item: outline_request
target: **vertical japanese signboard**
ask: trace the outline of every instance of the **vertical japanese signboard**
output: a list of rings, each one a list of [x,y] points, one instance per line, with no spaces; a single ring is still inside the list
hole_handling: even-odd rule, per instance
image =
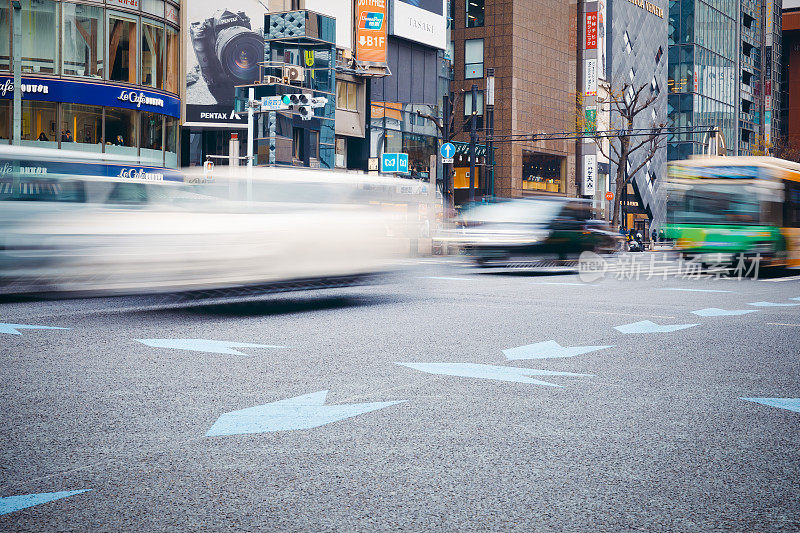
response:
[[[584,155],[584,168],[583,191],[583,195],[588,196],[593,196],[595,193],[595,189],[597,170],[597,162],[596,155]]]
[[[584,75],[585,85],[585,96],[597,96],[597,59],[588,59],[584,61],[585,71]]]
[[[356,59],[361,62],[383,64],[387,62],[387,20],[386,0],[358,0],[356,11]]]
[[[586,26],[585,31],[586,39],[585,48],[588,50],[597,49],[597,44],[598,36],[597,32],[598,28],[598,19],[597,12],[586,12]]]

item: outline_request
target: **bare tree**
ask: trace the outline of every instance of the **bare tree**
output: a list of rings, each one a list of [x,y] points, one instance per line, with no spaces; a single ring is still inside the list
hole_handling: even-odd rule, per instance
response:
[[[637,119],[643,112],[654,107],[659,93],[648,84],[637,87],[627,81],[612,81],[599,81],[597,102],[599,109],[607,108],[610,113],[610,137],[594,136],[599,152],[616,166],[616,183],[611,224],[620,224],[620,205],[622,193],[628,182],[656,155],[657,151],[665,145],[664,132],[665,124],[651,121],[648,128],[638,128],[634,125],[646,123],[642,118]],[[640,152],[645,153],[640,163],[628,172],[627,168],[631,157]]]

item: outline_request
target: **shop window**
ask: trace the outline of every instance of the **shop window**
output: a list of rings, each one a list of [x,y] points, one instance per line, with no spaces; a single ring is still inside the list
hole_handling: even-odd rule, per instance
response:
[[[336,108],[354,111],[358,111],[357,102],[357,84],[355,83],[345,81],[337,80],[337,89]]]
[[[143,12],[151,14],[163,18],[165,11],[164,4],[163,0],[141,0],[141,7]]]
[[[11,136],[11,100],[0,100],[0,138],[7,141]]]
[[[140,112],[140,125],[139,136],[140,156],[143,161],[152,164],[160,166],[163,164],[163,156],[162,152],[163,144],[163,136],[162,115],[150,112]]]
[[[561,193],[565,192],[564,181],[564,157],[547,154],[539,153],[527,150],[523,150],[522,173],[523,189],[534,191],[542,191],[556,193]]]
[[[485,2],[484,0],[466,0],[466,27],[480,27],[484,26]]]
[[[465,41],[465,79],[469,79],[482,78],[484,69],[484,39],[470,39]]]
[[[164,28],[145,22],[142,26],[142,41],[141,46],[142,70],[142,85],[158,88],[161,88],[163,83],[164,57]]]
[[[406,133],[403,136],[403,141],[402,152],[409,154],[409,171],[411,178],[418,179],[428,179],[430,171],[430,162],[431,156],[437,154],[437,138],[432,136]]]
[[[179,75],[179,49],[180,43],[178,31],[168,26],[166,28],[166,65],[168,66],[164,75],[164,90],[178,94]]]
[[[61,147],[73,150],[96,151],[102,151],[102,107],[96,106],[63,103],[62,108],[62,121],[60,131]]]
[[[137,19],[123,18],[115,15],[109,17],[109,80],[137,83],[136,61],[137,41]]]
[[[165,134],[164,138],[165,150],[165,167],[176,168],[178,165],[178,136],[179,132],[178,121],[176,118],[166,116],[165,119]]]
[[[10,62],[11,50],[10,46],[11,40],[11,12],[9,0],[0,0],[0,70],[10,70]]]
[[[45,102],[26,100],[22,100],[22,140],[23,144],[33,144],[38,147],[43,147],[58,148],[59,134],[57,127],[57,104],[52,102]]]
[[[136,111],[127,109],[109,107],[105,109],[105,152],[133,156],[138,156],[137,141],[137,115]]]
[[[67,75],[94,77],[103,78],[104,43],[103,30],[103,9],[100,7],[62,2],[63,29],[62,38],[62,72]]]
[[[23,73],[51,74],[56,72],[57,33],[56,3],[51,0],[22,0],[22,26],[21,55],[22,59],[21,68]]]

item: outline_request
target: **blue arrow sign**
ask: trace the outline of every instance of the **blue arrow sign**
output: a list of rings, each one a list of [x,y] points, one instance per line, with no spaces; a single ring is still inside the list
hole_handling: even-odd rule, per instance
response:
[[[800,398],[741,398],[741,399],[765,405],[784,409],[800,413]]]
[[[599,346],[589,346],[563,347],[553,340],[533,344],[504,350],[503,351],[508,360],[519,360],[538,359],[561,358],[571,357],[599,350],[614,347],[609,345]]]
[[[644,321],[642,321],[614,327],[620,332],[626,334],[638,334],[651,333],[672,332],[693,327],[700,324],[659,325],[649,320]]]
[[[0,515],[6,514],[30,507],[46,503],[71,496],[90,491],[91,489],[47,493],[39,493],[4,497],[0,498]]]
[[[758,312],[758,310],[728,310],[717,308],[706,308],[700,310],[692,311],[692,313],[697,315],[706,317],[727,316],[735,316]]]
[[[298,430],[313,428],[404,402],[407,400],[356,404],[324,405],[328,392],[324,390],[263,405],[243,409],[223,414],[207,432],[205,436],[217,436]]]
[[[746,304],[749,305],[759,307],[785,307],[796,306],[800,305],[800,303],[778,303],[763,301],[759,301]]]
[[[247,354],[231,348],[286,348],[285,346],[257,344],[201,339],[134,339],[150,347],[177,349],[192,351],[224,354],[248,356]]]
[[[443,159],[452,159],[456,153],[456,149],[453,143],[447,142],[442,145],[440,149],[440,153]]]
[[[56,327],[48,326],[32,325],[28,325],[8,323],[0,323],[0,333],[17,335],[21,335],[20,329],[33,329],[56,330],[68,330],[71,328]]]
[[[494,380],[531,384],[555,387],[562,387],[559,385],[531,378],[527,376],[559,376],[582,377],[593,377],[589,374],[580,374],[565,372],[560,372],[532,369],[469,363],[418,363],[396,362],[396,364],[431,374]]]

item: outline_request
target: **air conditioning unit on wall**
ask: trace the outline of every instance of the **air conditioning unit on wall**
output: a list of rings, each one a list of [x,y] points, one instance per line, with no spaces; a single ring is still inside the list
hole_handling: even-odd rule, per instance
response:
[[[304,81],[305,76],[304,73],[304,69],[301,67],[292,65],[288,65],[283,67],[283,73],[284,83],[300,82]]]

